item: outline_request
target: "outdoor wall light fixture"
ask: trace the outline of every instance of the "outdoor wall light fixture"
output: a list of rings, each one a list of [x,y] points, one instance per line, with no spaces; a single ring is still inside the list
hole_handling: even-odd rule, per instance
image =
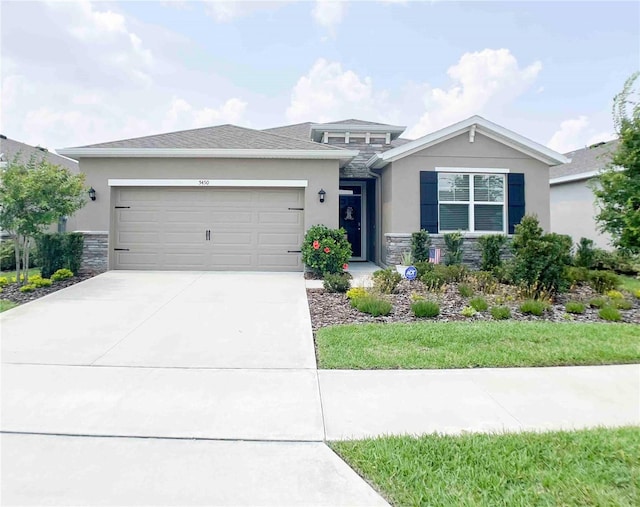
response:
[[[91,200],[94,201],[96,200],[96,192],[94,188],[92,187],[88,190],[88,194]]]
[[[321,188],[319,192],[318,191],[319,201],[320,203],[324,203],[325,201],[326,191],[325,191]]]

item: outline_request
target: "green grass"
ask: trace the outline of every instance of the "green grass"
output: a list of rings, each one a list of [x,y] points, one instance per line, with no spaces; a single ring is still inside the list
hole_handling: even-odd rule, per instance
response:
[[[373,484],[392,505],[401,506],[592,506],[640,506],[640,428],[620,428],[563,432],[492,435],[472,434],[457,436],[388,437],[358,441],[331,442],[330,446],[361,475]]]
[[[14,269],[10,271],[0,271],[0,277],[5,277],[9,278],[14,277],[16,273]],[[29,278],[33,275],[40,275],[40,269],[41,268],[38,267],[34,268],[30,268],[29,271]]]
[[[616,364],[640,362],[640,326],[627,324],[526,322],[468,322],[400,324],[363,324],[329,327],[318,330],[316,338],[319,367],[327,369],[404,369],[445,368],[546,366]]]
[[[0,313],[15,307],[18,306],[17,303],[15,303],[9,300],[4,299],[0,299]]]
[[[622,282],[621,288],[633,293],[635,291],[640,289],[640,279],[634,277],[623,275],[619,275]]]

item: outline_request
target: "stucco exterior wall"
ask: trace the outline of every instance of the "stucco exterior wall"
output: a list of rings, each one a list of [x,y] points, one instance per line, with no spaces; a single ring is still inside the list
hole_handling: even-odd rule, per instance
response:
[[[108,184],[108,179],[217,179],[270,180],[274,179],[307,180],[309,185],[305,190],[305,230],[312,225],[322,223],[330,227],[338,227],[338,203],[339,172],[338,161],[233,159],[131,158],[88,158],[80,160],[80,169],[87,175],[86,184],[96,189],[96,201],[90,202],[72,218],[75,230],[109,231],[111,211],[111,190]],[[317,193],[322,187],[326,192],[325,202],[320,204]]]
[[[550,195],[551,225],[551,232],[571,235],[575,244],[582,237],[592,239],[599,248],[612,249],[609,235],[598,232],[595,220],[597,209],[592,191],[588,185],[588,180],[582,180],[567,183],[555,184],[551,187]]]
[[[474,143],[469,143],[469,135],[466,133],[425,149],[392,163],[390,169],[392,182],[390,186],[391,200],[394,204],[392,216],[387,220],[383,218],[383,233],[410,233],[420,229],[420,171],[435,171],[436,167],[487,168],[505,168],[513,172],[525,173],[525,189],[526,213],[537,215],[541,225],[546,231],[550,231],[549,188],[549,170],[548,165],[476,132]]]

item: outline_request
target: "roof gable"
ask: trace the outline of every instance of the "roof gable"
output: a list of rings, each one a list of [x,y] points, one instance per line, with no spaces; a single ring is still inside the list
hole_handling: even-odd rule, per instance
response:
[[[45,158],[49,163],[62,166],[74,172],[78,172],[78,162],[74,160],[49,151],[45,148],[32,146],[6,137],[7,136],[0,136],[0,162],[7,162],[12,161],[15,156],[19,154],[19,162],[26,163],[33,154],[38,158]]]
[[[568,159],[559,153],[514,132],[489,121],[479,116],[473,116],[467,119],[427,135],[398,147],[376,155],[369,160],[367,164],[370,168],[380,168],[395,161],[464,133],[469,133],[470,142],[472,143],[476,132],[503,144],[551,166],[568,162]]]

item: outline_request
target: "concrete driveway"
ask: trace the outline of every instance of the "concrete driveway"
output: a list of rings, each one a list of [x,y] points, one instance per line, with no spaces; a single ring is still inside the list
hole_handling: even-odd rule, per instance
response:
[[[326,446],[318,378],[304,280],[301,273],[124,272],[114,270],[0,315],[2,338],[2,504],[219,505],[387,505],[381,497]]]

